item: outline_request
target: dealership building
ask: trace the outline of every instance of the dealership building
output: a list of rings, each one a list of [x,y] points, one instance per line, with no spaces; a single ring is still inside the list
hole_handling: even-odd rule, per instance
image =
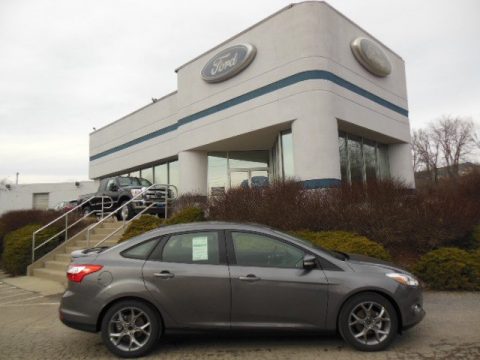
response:
[[[99,179],[107,176],[129,174],[143,177],[155,183],[170,183],[178,186],[181,193],[215,194],[231,187],[264,184],[275,179],[295,178],[309,188],[333,187],[343,181],[353,182],[389,178],[400,179],[411,187],[415,186],[410,147],[410,133],[404,60],[374,37],[324,2],[304,2],[288,6],[177,68],[177,90],[90,134],[90,178]]]

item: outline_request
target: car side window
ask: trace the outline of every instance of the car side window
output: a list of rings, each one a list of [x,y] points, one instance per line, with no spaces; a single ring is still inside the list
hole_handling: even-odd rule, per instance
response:
[[[157,243],[159,239],[153,239],[141,243],[134,246],[123,251],[121,254],[124,257],[138,259],[147,259],[150,254]]]
[[[115,179],[109,179],[106,186],[106,190],[109,191],[113,191],[113,188],[116,186]]]
[[[304,251],[292,245],[270,237],[254,233],[240,232],[232,232],[231,235],[235,252],[236,264],[242,266],[276,267],[283,268],[303,268],[303,263]]]
[[[168,239],[163,249],[162,256],[162,261],[167,262],[202,264],[209,264],[216,265],[220,263],[219,244],[219,237],[217,232],[196,232],[194,233],[188,233],[173,235]]]

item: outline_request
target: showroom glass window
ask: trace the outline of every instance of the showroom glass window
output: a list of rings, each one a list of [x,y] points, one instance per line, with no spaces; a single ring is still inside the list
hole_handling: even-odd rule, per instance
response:
[[[178,161],[173,161],[168,163],[169,171],[169,181],[168,183],[177,187],[178,189],[179,185],[179,170]]]
[[[138,170],[139,171],[134,171],[129,174],[130,177],[138,177],[136,178],[140,177],[140,171]]]
[[[272,175],[276,179],[286,179],[295,177],[294,171],[293,152],[293,139],[291,130],[287,130],[279,133],[277,137],[271,150],[271,161],[270,159]]]
[[[378,179],[386,179],[390,177],[388,157],[388,145],[379,143],[366,138],[346,133],[341,131],[339,134],[339,149],[342,180],[350,182],[366,182]]]
[[[229,188],[241,186],[244,187],[260,187],[268,185],[270,172],[269,164],[270,160],[270,152],[267,150],[255,150],[253,151],[212,152],[208,153],[208,184],[209,194],[214,196],[222,194]]]
[[[285,179],[294,177],[293,154],[293,139],[291,130],[286,132],[282,132],[281,137],[282,159],[283,169],[283,178]]]
[[[228,179],[228,157],[226,152],[213,152],[208,154],[208,186],[211,195],[219,195],[225,192],[228,187],[229,180]]]
[[[165,164],[161,164],[154,167],[154,179],[156,184],[167,184],[168,182],[168,163],[163,163]]]
[[[268,167],[269,159],[269,152],[261,150],[259,151],[234,151],[228,153],[229,159],[229,169],[240,169],[263,168]]]
[[[145,179],[152,183],[153,183],[154,179],[153,178],[153,167],[149,167],[141,170],[141,175],[140,173],[141,178]]]

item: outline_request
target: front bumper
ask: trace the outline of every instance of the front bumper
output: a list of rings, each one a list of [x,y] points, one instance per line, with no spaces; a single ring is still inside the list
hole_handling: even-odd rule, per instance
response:
[[[135,212],[137,213],[143,210],[147,207],[155,203],[152,207],[147,210],[146,213],[151,214],[160,215],[164,215],[165,213],[165,203],[163,202],[156,202],[149,200],[140,200],[136,201],[133,201],[132,204],[133,207]],[[168,203],[168,209],[172,206],[171,202]]]
[[[399,299],[398,304],[399,305],[402,319],[402,330],[406,330],[416,325],[424,319],[426,313],[423,307],[423,300],[422,289],[419,287],[406,287],[402,286],[402,288],[397,295],[397,299]]]

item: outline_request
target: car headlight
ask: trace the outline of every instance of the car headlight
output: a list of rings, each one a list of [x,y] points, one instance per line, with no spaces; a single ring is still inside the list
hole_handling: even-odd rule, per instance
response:
[[[416,279],[412,276],[406,274],[400,273],[387,273],[386,276],[396,281],[401,284],[408,286],[418,286],[419,284],[418,280]]]
[[[143,191],[140,189],[131,189],[130,191],[133,197],[134,197],[141,193]]]

